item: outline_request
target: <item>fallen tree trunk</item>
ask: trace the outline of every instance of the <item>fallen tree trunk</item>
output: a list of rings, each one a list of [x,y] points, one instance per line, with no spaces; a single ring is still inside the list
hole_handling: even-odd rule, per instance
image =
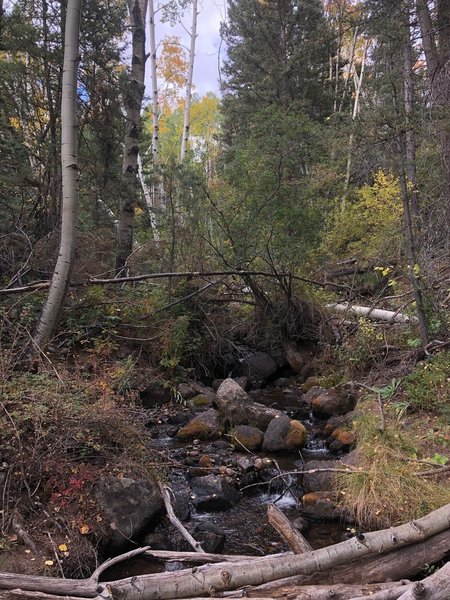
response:
[[[372,320],[378,320],[396,323],[402,323],[417,322],[417,317],[407,315],[395,311],[352,305],[349,303],[332,303],[325,306],[334,311],[348,313],[360,316],[364,316]]]
[[[449,600],[450,596],[450,563],[448,563],[435,573],[426,578],[425,581],[417,582],[407,591],[399,597],[399,600]]]
[[[216,594],[220,592],[250,585],[256,585],[293,575],[309,575],[315,572],[322,572],[374,553],[380,554],[390,552],[426,539],[450,528],[450,504],[449,504],[419,519],[397,527],[369,533],[325,548],[299,555],[290,554],[274,557],[267,556],[233,563],[225,562],[212,565],[205,565],[177,572],[169,572],[129,578],[104,584],[98,584],[98,574],[106,568],[103,564],[90,579],[85,581],[67,580],[9,574],[0,574],[0,589],[19,589],[74,596],[112,598],[116,600],[147,600],[184,598]]]
[[[431,537],[423,542],[402,548],[397,551],[380,556],[370,556],[338,566],[327,572],[318,572],[307,575],[289,577],[246,589],[246,595],[252,597],[283,597],[287,594],[295,593],[297,588],[301,589],[305,585],[337,584],[344,581],[348,584],[375,583],[386,581],[397,581],[417,575],[426,565],[437,562],[445,557],[450,551],[450,529]]]

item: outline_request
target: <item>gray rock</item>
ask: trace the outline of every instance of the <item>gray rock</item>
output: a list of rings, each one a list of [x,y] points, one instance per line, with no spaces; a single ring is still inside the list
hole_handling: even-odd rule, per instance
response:
[[[147,534],[144,538],[143,545],[148,546],[155,550],[166,550],[170,551],[175,549],[173,544],[165,534],[158,532],[153,532]]]
[[[314,416],[321,419],[326,419],[334,415],[343,415],[354,410],[357,402],[357,396],[356,389],[351,383],[340,386],[337,386],[326,391],[315,397],[312,401],[312,411]]]
[[[164,505],[160,492],[156,483],[150,480],[145,481],[126,478],[102,477],[95,486],[95,495],[100,509],[110,521],[110,530],[106,541],[117,550],[139,536],[142,531],[163,509]]]
[[[258,403],[252,401],[248,394],[232,379],[226,379],[218,389],[216,397],[216,403],[217,407],[224,417],[233,425],[239,425],[243,424],[253,426],[264,431],[274,417],[285,415],[282,411],[270,408]]]
[[[190,484],[193,492],[191,499],[198,510],[215,511],[226,510],[236,505],[240,499],[240,493],[226,481],[224,477],[216,475],[209,475],[201,477],[197,477],[191,480]]]
[[[312,473],[305,473],[303,476],[303,487],[305,493],[314,492],[324,490],[331,491],[334,486],[335,472],[314,472]],[[295,467],[300,470],[310,470],[330,468],[335,469],[343,468],[339,460],[312,460],[305,463],[298,461],[294,463]]]
[[[194,538],[199,541],[204,551],[211,553],[222,553],[226,538],[225,532],[219,527],[208,521],[197,525],[194,531]]]
[[[280,416],[272,420],[268,426],[264,436],[263,449],[270,452],[283,451],[287,451],[302,447],[305,444],[307,435],[305,427],[298,421],[292,420],[286,416]]]
[[[177,437],[180,439],[209,439],[220,436],[221,424],[220,414],[214,409],[210,409],[191,419],[184,427],[182,427],[177,433]]]
[[[278,365],[270,355],[264,352],[255,352],[244,359],[240,365],[240,371],[243,375],[256,380],[265,380],[272,376],[278,369]]]

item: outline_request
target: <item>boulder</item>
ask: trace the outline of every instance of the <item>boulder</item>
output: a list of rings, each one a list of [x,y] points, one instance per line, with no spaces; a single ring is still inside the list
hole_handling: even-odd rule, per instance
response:
[[[313,400],[323,393],[327,391],[326,389],[320,386],[316,386],[314,385],[305,393],[301,396],[301,402],[304,404],[311,406]]]
[[[145,388],[140,391],[139,396],[143,407],[150,409],[172,401],[172,394],[170,388],[160,381],[158,379],[146,384]]]
[[[214,409],[210,409],[191,419],[184,427],[182,427],[177,433],[177,437],[180,439],[192,439],[196,438],[203,439],[209,439],[220,436],[221,430],[221,421],[219,413]]]
[[[334,415],[342,415],[354,410],[357,400],[356,388],[351,384],[346,384],[341,386],[337,386],[326,391],[315,397],[312,401],[312,412],[315,417],[321,419],[327,419]]]
[[[284,415],[272,420],[268,426],[264,435],[263,450],[272,452],[277,451],[285,451],[297,449],[303,446],[306,442],[307,432],[305,427],[298,421],[292,420]]]
[[[240,493],[233,486],[228,483],[224,477],[217,475],[209,475],[201,477],[197,477],[191,480],[190,484],[193,492],[191,499],[198,510],[215,511],[226,510],[236,505],[240,499]]]
[[[154,532],[146,534],[143,540],[143,545],[148,546],[155,550],[163,550],[172,551],[176,549],[170,539],[162,532]]]
[[[198,394],[191,398],[189,403],[193,409],[201,408],[212,405],[212,397],[205,394]]]
[[[335,429],[343,427],[347,424],[346,416],[342,415],[335,415],[330,418],[325,425],[323,432],[325,436],[330,436]]]
[[[256,352],[244,358],[240,364],[239,370],[241,374],[254,380],[265,380],[269,378],[278,370],[278,366],[274,359],[268,354],[264,352]]]
[[[225,418],[233,425],[239,425],[243,424],[250,425],[265,431],[271,420],[276,417],[285,415],[282,411],[270,408],[258,403],[252,401],[246,392],[232,379],[225,379],[217,391],[216,400],[216,406]]]
[[[285,349],[285,354],[287,361],[292,369],[295,373],[300,374],[302,370],[308,362],[310,362],[312,358],[312,354],[308,350],[299,348],[293,344],[286,344]]]
[[[238,377],[234,378],[234,381],[240,385],[246,392],[250,390],[251,386],[250,382],[248,377],[244,376],[240,376],[242,377]]]
[[[321,490],[326,490],[330,491],[334,488],[335,473],[331,471],[325,472],[318,471],[310,473],[305,473],[303,476],[303,486],[305,493],[314,492]],[[339,460],[312,460],[304,463],[297,461],[294,464],[297,469],[304,471],[313,471],[327,468],[330,469],[338,469],[343,467]]]
[[[99,507],[109,521],[110,530],[106,537],[108,545],[112,546],[116,550],[128,545],[130,540],[136,539],[153,519],[163,510],[164,504],[157,484],[150,480],[135,480],[128,478],[102,477],[96,484],[94,493]]]
[[[242,450],[246,449],[251,451],[258,450],[261,446],[263,442],[264,434],[260,429],[246,425],[238,425],[231,430],[229,434],[231,436],[231,440],[234,446],[238,450]]]

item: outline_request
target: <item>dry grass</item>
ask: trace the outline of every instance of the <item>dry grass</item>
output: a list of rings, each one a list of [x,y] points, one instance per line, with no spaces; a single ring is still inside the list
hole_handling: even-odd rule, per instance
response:
[[[366,414],[357,419],[355,424],[358,440],[358,465],[362,472],[338,477],[337,484],[340,492],[342,506],[350,511],[359,525],[364,528],[380,528],[398,524],[423,515],[445,504],[450,502],[450,486],[416,475],[419,471],[424,470],[424,465],[415,459],[418,451],[411,439],[399,430],[398,424],[394,421],[387,425],[384,431],[380,431],[380,422],[378,416],[371,414]]]

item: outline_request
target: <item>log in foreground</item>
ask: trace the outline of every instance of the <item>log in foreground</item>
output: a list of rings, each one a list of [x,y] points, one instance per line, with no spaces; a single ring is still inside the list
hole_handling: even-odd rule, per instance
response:
[[[129,578],[100,585],[94,576],[85,581],[67,580],[9,574],[0,574],[0,589],[20,589],[71,596],[113,598],[117,600],[131,600],[176,599],[208,595],[249,585],[257,585],[293,575],[307,575],[317,571],[322,572],[365,556],[390,552],[428,538],[450,528],[450,503],[417,520],[397,527],[366,534],[362,539],[354,538],[329,547],[298,555],[269,556],[233,563],[227,562],[196,567],[178,572],[170,572]]]
[[[274,581],[254,587],[246,587],[246,596],[257,597],[262,596],[280,598],[292,593],[296,593],[297,588],[307,585],[337,584],[344,581],[348,584],[373,583],[388,581],[397,581],[417,575],[427,563],[431,564],[437,562],[450,554],[450,529],[430,537],[425,541],[382,555],[373,555],[334,567],[330,571],[313,573],[308,575],[294,576]]]
[[[249,585],[257,585],[292,575],[306,575],[316,571],[320,572],[373,553],[386,553],[414,543],[446,530],[450,527],[450,503],[419,519],[397,527],[368,533],[361,539],[355,538],[321,549],[300,555],[291,555],[274,558],[268,556],[235,563],[221,563],[214,565],[207,565],[174,573],[166,573],[130,578],[108,584],[112,597],[119,600],[139,600],[176,599],[207,595],[211,595]]]

